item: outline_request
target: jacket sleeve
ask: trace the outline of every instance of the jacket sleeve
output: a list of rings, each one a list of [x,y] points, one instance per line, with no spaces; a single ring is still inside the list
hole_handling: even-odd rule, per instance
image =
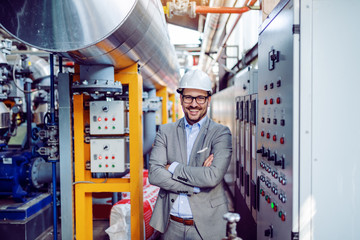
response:
[[[213,161],[210,167],[206,167],[198,166],[200,167],[188,166],[180,163],[176,168],[172,176],[173,179],[193,186],[202,188],[209,187],[214,187],[222,181],[227,170],[231,160],[232,150],[232,145],[231,134],[230,129],[224,126],[218,130],[213,139],[211,145],[212,150],[211,151],[214,155]]]
[[[148,178],[150,183],[159,187],[165,190],[170,191],[174,193],[184,193],[189,195],[194,194],[194,190],[193,186],[188,185],[188,184],[177,181],[172,178],[172,174],[165,168],[167,164],[170,164],[167,159],[167,147],[166,137],[164,133],[162,132],[162,128],[160,127],[155,139],[154,145],[150,155],[149,164],[150,168],[149,169],[149,174]]]

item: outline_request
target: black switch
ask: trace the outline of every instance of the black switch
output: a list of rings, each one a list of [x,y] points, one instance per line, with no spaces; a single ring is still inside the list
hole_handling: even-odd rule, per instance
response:
[[[268,87],[267,85],[264,85],[264,89],[265,91],[269,88]]]
[[[263,150],[262,155],[262,157],[267,157],[268,156],[267,153],[268,155],[267,151]]]
[[[278,80],[277,83],[277,87],[280,87],[281,85],[281,80]]]
[[[277,166],[281,166],[283,170],[284,168],[284,164],[285,160],[283,156],[281,157],[277,160],[278,159],[275,159],[275,163],[273,163]]]
[[[274,83],[270,83],[270,89],[273,89],[274,87]]]
[[[269,118],[267,118],[267,123],[270,123],[271,121],[271,119]]]
[[[262,116],[261,120],[264,124],[265,121],[265,118],[263,117]]]
[[[272,226],[268,226],[270,227],[264,231],[265,236],[271,238],[273,237],[273,227]]]
[[[273,120],[273,124],[276,125],[277,125],[277,119],[274,118]]]
[[[285,126],[285,119],[281,119],[280,121],[280,125],[283,126]]]

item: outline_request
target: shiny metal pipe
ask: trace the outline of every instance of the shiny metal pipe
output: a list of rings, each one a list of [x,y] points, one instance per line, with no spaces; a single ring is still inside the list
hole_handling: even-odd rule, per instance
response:
[[[77,64],[92,65],[112,65],[117,70],[125,68],[137,62],[140,64],[140,69],[144,82],[144,89],[151,89],[160,85],[166,85],[174,90],[180,77],[178,62],[174,48],[170,42],[162,6],[160,1],[152,0],[128,0],[124,1],[114,0],[64,0],[60,1],[54,0],[50,1],[40,0],[3,0],[0,6],[0,25],[10,34],[22,42],[33,47],[62,55],[74,60]]]

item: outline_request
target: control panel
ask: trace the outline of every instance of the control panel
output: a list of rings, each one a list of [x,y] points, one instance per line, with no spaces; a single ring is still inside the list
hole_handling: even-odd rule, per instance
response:
[[[93,101],[89,102],[90,126],[90,169],[92,173],[124,173],[126,169],[126,151],[127,147],[124,134],[126,133],[125,123],[127,114],[125,112],[126,101],[110,100],[112,101]]]
[[[90,143],[91,163],[91,172],[125,172],[125,141],[122,137],[118,139],[91,139]]]
[[[110,135],[123,134],[125,133],[125,129],[124,125],[125,123],[124,119],[125,101],[92,101],[89,106],[90,110],[90,135]]]
[[[294,156],[293,135],[294,86],[293,81],[293,48],[292,13],[289,4],[261,31],[259,38],[259,61],[258,110],[257,158],[258,164],[257,169],[257,174],[259,186],[258,193],[259,199],[257,239],[292,239],[291,233],[293,218],[292,220],[293,204],[293,174],[294,170],[293,161]]]
[[[255,221],[256,220],[257,198],[257,170],[256,148],[257,128],[257,101],[258,81],[257,83],[258,69],[248,68],[240,72],[235,78],[236,96],[235,95],[236,111],[235,132],[236,142],[234,152],[237,163],[237,187]]]

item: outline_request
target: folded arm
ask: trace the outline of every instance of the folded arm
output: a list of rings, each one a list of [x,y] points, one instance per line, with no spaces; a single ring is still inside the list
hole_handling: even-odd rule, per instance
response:
[[[188,166],[184,164],[179,163],[175,169],[172,178],[177,181],[201,188],[208,187],[214,187],[222,181],[227,170],[231,160],[232,148],[231,135],[230,131],[227,127],[225,131],[224,128],[221,132],[217,133],[215,137],[212,142],[211,151],[213,155],[213,159],[210,166],[205,166],[206,160],[203,166],[199,167]]]
[[[161,131],[161,127],[156,136],[155,141],[150,157],[149,163],[150,167],[149,172],[149,182],[154,185],[158,186],[163,189],[169,191],[176,193],[184,193],[190,195],[194,193],[194,187],[188,184],[177,181],[172,178],[172,174],[167,170],[167,166],[169,163],[167,157],[166,138]]]

